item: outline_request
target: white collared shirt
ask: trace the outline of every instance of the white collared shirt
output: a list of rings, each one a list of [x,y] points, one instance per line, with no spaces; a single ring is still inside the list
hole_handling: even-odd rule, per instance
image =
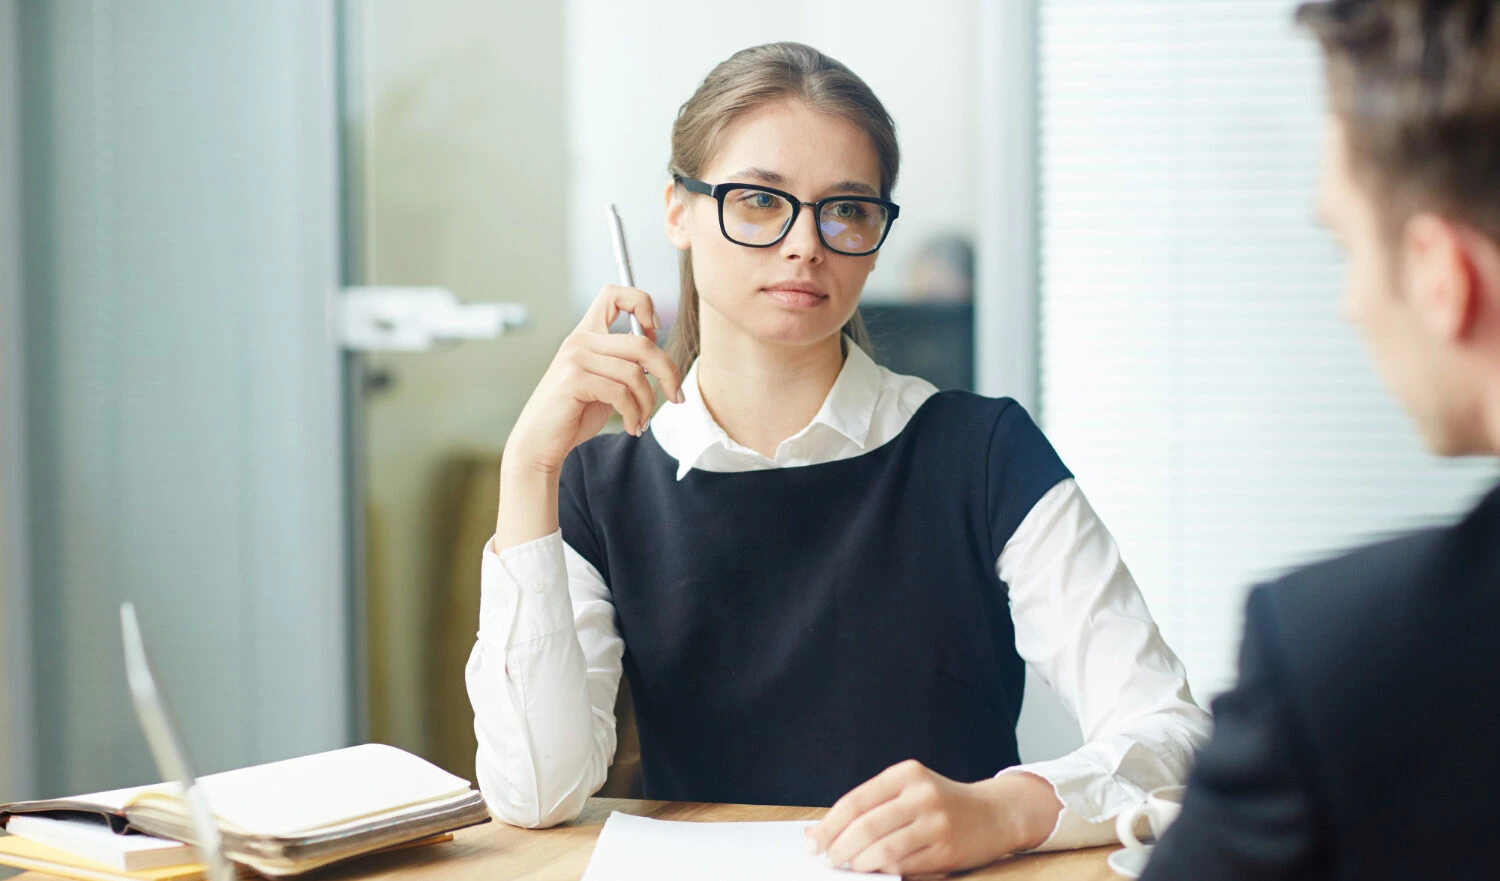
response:
[[[1163,640],[1115,543],[1071,478],[1050,489],[1023,520],[994,564],[1008,588],[1018,653],[1056,692],[1080,723],[1085,745],[1062,758],[1016,766],[999,773],[1030,772],[1050,782],[1064,807],[1042,850],[1076,848],[1114,841],[1113,818],[1154,788],[1183,782],[1194,753],[1209,737],[1210,717],[1193,702],[1181,663]],[[622,669],[623,642],[616,629],[609,587],[596,569],[564,542],[559,532],[497,554],[489,542],[482,563],[480,630],[465,673],[478,737],[477,776],[491,811],[502,821],[530,828],[572,820],[604,781],[616,744],[613,709]],[[654,416],[650,427],[662,448],[678,461],[678,480],[693,470],[736,472],[821,464],[860,455],[894,439],[936,388],[920,378],[893,374],[851,344],[843,369],[814,419],[768,458],[736,442],[715,422],[701,398],[695,366],[684,379],[684,404],[665,404]]]

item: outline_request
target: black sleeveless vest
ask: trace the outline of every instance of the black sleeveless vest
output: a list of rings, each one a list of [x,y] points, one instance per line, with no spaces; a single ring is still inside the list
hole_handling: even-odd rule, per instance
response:
[[[928,399],[894,440],[861,456],[824,464],[740,473],[690,472],[678,482],[675,461],[649,433],[639,439],[623,434],[601,436],[578,447],[564,465],[560,510],[563,539],[599,570],[610,588],[637,714],[645,796],[652,799],[825,806],[892,764],[912,757],[950,778],[975,782],[1018,762],[1015,728],[1025,682],[1004,586],[995,569],[1001,549],[1038,499],[1070,473],[1018,403],[946,391]]]

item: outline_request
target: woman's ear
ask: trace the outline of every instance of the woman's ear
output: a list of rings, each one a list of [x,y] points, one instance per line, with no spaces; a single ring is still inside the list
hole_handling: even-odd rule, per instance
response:
[[[674,180],[669,180],[664,190],[665,208],[665,217],[664,226],[667,238],[676,249],[683,251],[687,251],[691,243],[687,220],[687,206],[682,197],[682,192]]]

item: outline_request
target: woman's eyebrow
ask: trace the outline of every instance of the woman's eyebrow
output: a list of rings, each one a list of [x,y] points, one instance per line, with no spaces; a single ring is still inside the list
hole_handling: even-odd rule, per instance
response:
[[[753,180],[773,186],[784,188],[789,187],[789,180],[783,175],[774,171],[758,167],[750,167],[729,176],[734,179],[746,179]],[[825,192],[839,192],[865,194],[872,196],[879,196],[878,192],[872,187],[866,183],[854,180],[846,180],[837,183],[828,188]]]
[[[837,183],[828,189],[832,192],[851,192],[875,196],[879,195],[877,191],[869,185],[859,181],[847,180]]]
[[[735,179],[748,179],[758,181],[773,186],[784,187],[788,185],[788,179],[780,173],[759,167],[750,167],[729,176]]]

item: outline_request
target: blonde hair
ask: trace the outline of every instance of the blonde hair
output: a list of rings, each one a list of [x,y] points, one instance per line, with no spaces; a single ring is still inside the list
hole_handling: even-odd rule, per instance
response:
[[[742,114],[787,99],[799,99],[817,110],[847,120],[869,134],[881,169],[880,192],[882,198],[891,198],[899,168],[899,152],[893,120],[868,85],[843,64],[808,46],[790,41],[745,48],[716,66],[679,111],[672,130],[669,170],[675,175],[697,178],[716,151],[728,126]],[[667,346],[668,353],[685,372],[700,354],[699,296],[694,279],[691,250],[683,250],[679,259],[681,294],[678,317]],[[871,351],[870,338],[857,309],[842,331],[863,349]]]

